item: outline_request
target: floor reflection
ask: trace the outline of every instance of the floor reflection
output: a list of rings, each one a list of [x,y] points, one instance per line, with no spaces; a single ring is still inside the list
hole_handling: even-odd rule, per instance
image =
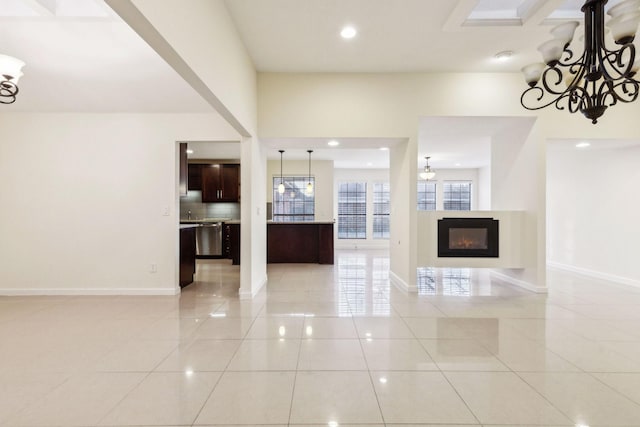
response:
[[[339,301],[338,309],[345,308],[345,301],[349,312],[341,311],[341,315],[363,316],[367,315],[380,316],[388,316],[391,312],[391,306],[389,300],[390,287],[389,278],[389,258],[385,255],[375,255],[370,252],[337,252],[337,274]]]
[[[490,274],[490,269],[474,268],[447,268],[419,267],[417,270],[417,287],[419,295],[430,296],[459,296],[463,297],[476,296],[484,296],[499,295],[504,287],[491,281]]]

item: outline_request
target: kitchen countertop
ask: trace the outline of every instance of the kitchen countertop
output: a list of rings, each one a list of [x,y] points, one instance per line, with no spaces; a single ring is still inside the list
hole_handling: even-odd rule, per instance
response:
[[[273,224],[289,225],[292,224],[333,224],[336,222],[334,221],[282,221],[276,221],[268,220],[267,223],[268,225]]]
[[[183,224],[196,224],[209,223],[224,222],[228,222],[232,220],[231,218],[203,218],[199,219],[180,219],[180,223]]]
[[[199,224],[180,224],[179,229],[182,230],[182,229],[195,228],[199,227]]]

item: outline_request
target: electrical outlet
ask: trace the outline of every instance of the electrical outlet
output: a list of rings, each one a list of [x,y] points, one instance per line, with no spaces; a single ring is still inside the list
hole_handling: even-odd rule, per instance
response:
[[[156,273],[157,271],[157,264],[153,263],[151,264],[150,265],[150,273]]]
[[[162,215],[165,216],[169,216],[170,214],[170,210],[169,206],[164,206],[166,207],[163,207],[162,211]]]

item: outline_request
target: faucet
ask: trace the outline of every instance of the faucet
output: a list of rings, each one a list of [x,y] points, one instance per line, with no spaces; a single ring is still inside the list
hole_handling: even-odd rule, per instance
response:
[[[188,214],[188,218],[186,219],[190,220],[191,218],[191,212],[189,209]]]

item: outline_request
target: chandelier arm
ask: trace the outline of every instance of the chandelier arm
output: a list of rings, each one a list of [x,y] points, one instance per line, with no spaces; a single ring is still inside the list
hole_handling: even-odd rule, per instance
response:
[[[615,90],[615,87],[612,81],[608,80],[604,80],[600,85],[597,96],[598,96],[598,100],[600,105],[607,105],[607,98],[612,98],[608,106],[612,106],[616,104],[620,97]]]
[[[602,51],[598,52],[598,59],[601,65],[601,70],[605,79],[612,81],[618,80],[628,76],[635,60],[635,48],[633,43],[627,43],[617,50],[613,51],[602,49]]]
[[[563,50],[563,55],[557,64],[563,67],[570,67],[574,65],[581,64],[582,64],[585,55],[584,51],[583,54],[578,58],[577,58],[573,61],[571,61],[574,55],[573,51],[571,50],[568,47]]]
[[[8,80],[0,81],[0,103],[5,104],[10,104],[15,102],[17,94],[18,94],[19,90],[18,86],[12,82]]]
[[[535,101],[539,102],[543,99],[545,93],[543,89],[537,86],[526,89],[521,96],[521,105],[526,109],[532,111],[539,110],[547,107],[551,105],[556,104],[556,108],[560,110],[565,108],[559,104],[565,98],[570,96],[570,92],[565,90],[560,96],[554,98],[543,104],[536,106],[530,106],[526,105],[525,101],[525,97],[529,97],[529,94],[534,94],[535,98]],[[538,92],[541,94],[539,96],[535,96],[534,92]]]
[[[562,95],[565,91],[565,89],[560,90],[556,89],[563,81],[562,77],[563,77],[562,71],[556,67],[551,67],[546,69],[543,73],[541,80],[544,89],[548,92],[553,95]]]
[[[590,101],[588,98],[588,91],[583,87],[579,86],[575,86],[570,92],[567,103],[568,108],[571,113],[575,113],[589,106]]]
[[[638,98],[640,91],[640,82],[632,79],[628,79],[611,86],[613,87],[611,89],[615,94],[616,98],[620,101],[625,103],[629,103],[634,101]]]

